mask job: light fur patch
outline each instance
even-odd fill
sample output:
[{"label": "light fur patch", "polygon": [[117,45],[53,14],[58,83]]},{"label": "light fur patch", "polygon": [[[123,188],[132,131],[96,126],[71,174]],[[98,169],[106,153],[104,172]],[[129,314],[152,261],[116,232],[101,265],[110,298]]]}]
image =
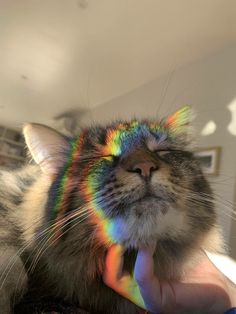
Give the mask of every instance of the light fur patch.
[{"label": "light fur patch", "polygon": [[[30,189],[28,193],[27,192],[24,198],[24,201],[19,211],[20,217],[18,217],[20,225],[24,231],[23,232],[24,238],[27,242],[31,242],[34,238],[35,232],[40,226],[42,222],[45,215],[45,208],[47,200],[48,195],[48,191],[51,183],[48,177],[43,176],[37,181],[36,181],[32,189]],[[22,216],[25,218],[22,220]]]}]

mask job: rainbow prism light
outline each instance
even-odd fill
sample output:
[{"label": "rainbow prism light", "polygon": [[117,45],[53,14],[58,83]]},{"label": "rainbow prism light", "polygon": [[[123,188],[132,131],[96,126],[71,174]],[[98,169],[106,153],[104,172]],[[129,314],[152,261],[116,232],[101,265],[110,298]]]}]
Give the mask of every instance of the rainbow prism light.
[{"label": "rainbow prism light", "polygon": [[[166,119],[164,123],[139,123],[137,120],[130,123],[120,123],[114,128],[108,128],[106,138],[106,145],[99,147],[98,158],[93,158],[83,170],[82,176],[86,178],[81,189],[83,193],[82,197],[84,198],[88,210],[91,214],[89,218],[99,232],[99,237],[102,243],[106,245],[107,247],[115,243],[119,243],[119,234],[122,227],[119,220],[107,218],[103,206],[103,200],[98,190],[101,179],[104,175],[106,170],[105,163],[110,162],[114,156],[119,156],[135,148],[140,139],[146,136],[151,132],[158,137],[167,133],[171,136],[177,134],[188,124],[190,113],[190,106],[185,106]],[[68,150],[67,159],[62,172],[57,180],[57,191],[50,214],[52,223],[62,220],[67,210],[68,205],[66,197],[74,187],[73,182],[74,174],[79,161],[83,160],[82,149],[88,131],[84,131],[79,137],[70,141],[70,149]],[[55,234],[59,235],[62,226],[59,222],[54,229]]]},{"label": "rainbow prism light", "polygon": [[[100,146],[97,158],[92,158],[81,172],[81,177],[86,178],[82,184],[81,189],[87,211],[92,214],[87,218],[96,226],[97,234],[101,244],[105,245],[107,248],[114,247],[113,252],[106,261],[106,265],[108,270],[108,276],[115,277],[117,270],[122,258],[122,243],[120,243],[119,236],[122,226],[121,222],[117,219],[112,219],[107,216],[104,210],[104,201],[99,189],[101,179],[106,175],[107,163],[112,162],[114,156],[120,156],[135,148],[142,138],[147,136],[151,133],[158,138],[164,134],[171,136],[181,133],[189,121],[190,109],[186,106],[167,118],[164,123],[140,123],[136,121],[129,123],[120,123],[114,128],[107,129],[106,145]],[[70,147],[65,165],[56,183],[56,188],[57,192],[54,201],[51,212],[51,220],[52,224],[58,222],[53,230],[55,234],[55,238],[58,239],[63,225],[63,219],[66,214],[68,205],[67,201],[67,197],[74,187],[73,179],[77,169],[79,162],[83,160],[82,148],[86,137],[86,130],[78,138],[74,139],[70,142]],[[123,277],[114,289],[137,305],[146,310],[147,308],[140,292],[139,287],[133,276],[128,275]]]}]

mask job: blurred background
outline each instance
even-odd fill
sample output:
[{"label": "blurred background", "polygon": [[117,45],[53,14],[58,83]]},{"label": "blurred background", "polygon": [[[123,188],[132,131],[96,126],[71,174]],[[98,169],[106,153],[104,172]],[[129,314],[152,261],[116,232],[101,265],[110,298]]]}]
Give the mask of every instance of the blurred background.
[{"label": "blurred background", "polygon": [[0,0],[0,165],[7,168],[13,168],[25,162],[25,154],[24,143],[20,132],[24,122],[37,122],[49,125],[67,134],[77,133],[81,127],[97,122],[104,123],[119,118],[162,117],[187,104],[192,106],[196,113],[195,126],[196,148],[202,159],[203,165],[216,194],[217,207],[225,238],[230,250],[230,255],[236,259],[236,214],[234,214],[236,162],[236,0],[44,0]]}]

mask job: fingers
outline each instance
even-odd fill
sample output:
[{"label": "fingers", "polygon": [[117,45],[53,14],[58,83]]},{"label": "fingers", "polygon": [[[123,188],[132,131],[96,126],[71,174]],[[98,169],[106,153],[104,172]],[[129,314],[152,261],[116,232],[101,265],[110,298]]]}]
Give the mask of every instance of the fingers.
[{"label": "fingers", "polygon": [[122,273],[123,263],[123,257],[124,249],[119,245],[113,245],[108,251],[105,264],[105,271],[103,277],[104,283],[117,292],[137,305],[145,309],[146,309],[141,295],[139,289],[137,282],[128,274]]},{"label": "fingers", "polygon": [[124,250],[121,245],[113,245],[108,251],[106,258],[105,265],[105,271],[103,277],[104,283],[114,290],[142,308],[147,309],[154,313],[157,313],[161,307],[160,286],[158,279],[154,276],[154,268],[153,255],[155,248],[153,247],[147,247],[139,250],[138,252],[134,270],[134,278],[127,274],[123,274],[122,270],[123,266],[123,256]]},{"label": "fingers", "polygon": [[[114,245],[109,248],[106,258],[105,265],[104,282],[109,285],[116,283],[120,280],[123,274],[122,272],[123,268],[123,259],[124,249],[120,244]],[[154,247],[149,248],[144,248],[139,250],[136,261],[135,266],[134,272],[134,276],[138,283],[142,283],[143,281],[147,281],[154,276],[154,265],[152,256],[154,252]]]},{"label": "fingers", "polygon": [[153,258],[154,248],[144,248],[139,250],[136,261],[135,266],[134,275],[139,287],[140,292],[145,303],[145,307],[151,312],[156,313],[160,311],[162,302],[161,297],[161,290],[159,281],[154,273],[154,263]]},{"label": "fingers", "polygon": [[153,248],[151,248],[145,247],[147,248],[143,248],[138,251],[137,257],[135,265],[134,274],[136,280],[141,286],[147,282],[154,278],[154,268],[153,255],[154,251]]},{"label": "fingers", "polygon": [[105,271],[103,277],[104,282],[108,285],[108,286],[113,287],[117,286],[117,284],[122,275],[123,263],[123,257],[124,249],[121,245],[117,244],[119,245],[114,245],[109,248],[106,258],[105,263]]},{"label": "fingers", "polygon": [[201,262],[187,275],[183,281],[179,282],[173,281],[174,282],[164,281],[160,282],[154,273],[154,265],[153,256],[154,248],[143,248],[138,251],[134,272],[135,279],[129,275],[122,274],[123,260],[123,256],[124,250],[121,245],[114,245],[108,251],[106,259],[106,268],[104,276],[104,282],[118,293],[137,305],[154,313],[158,313],[162,312],[169,313],[181,313],[189,312],[193,310],[197,313],[223,313],[229,306],[230,299],[226,292],[224,284],[221,275],[208,258],[209,257],[203,255]]}]

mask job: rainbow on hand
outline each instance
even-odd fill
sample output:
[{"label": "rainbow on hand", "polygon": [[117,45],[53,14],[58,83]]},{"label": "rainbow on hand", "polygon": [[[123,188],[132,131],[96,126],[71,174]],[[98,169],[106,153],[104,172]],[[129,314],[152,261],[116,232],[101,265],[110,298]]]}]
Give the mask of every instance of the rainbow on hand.
[{"label": "rainbow on hand", "polygon": [[123,296],[143,309],[147,309],[139,288],[138,284],[134,277],[128,274],[122,274],[123,257],[124,249],[121,245],[117,244],[119,245],[114,245],[109,248],[106,259],[105,263],[106,267],[105,271],[106,279],[110,286],[115,289],[115,291],[119,293]]}]

